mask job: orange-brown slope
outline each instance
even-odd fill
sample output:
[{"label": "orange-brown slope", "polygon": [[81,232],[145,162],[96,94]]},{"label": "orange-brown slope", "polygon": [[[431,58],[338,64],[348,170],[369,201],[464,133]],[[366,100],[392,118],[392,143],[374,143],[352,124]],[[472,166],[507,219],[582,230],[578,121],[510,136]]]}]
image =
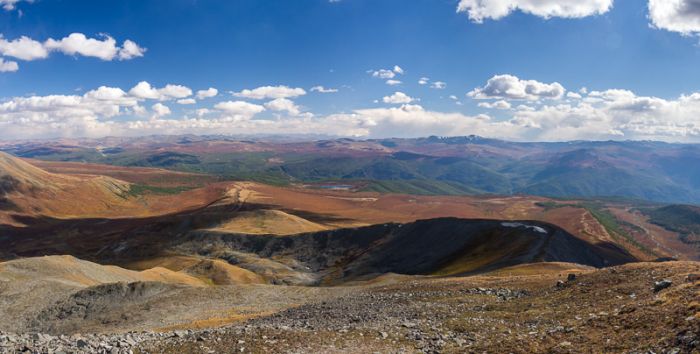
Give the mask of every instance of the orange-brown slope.
[{"label": "orange-brown slope", "polygon": [[174,195],[137,195],[133,193],[133,185],[125,181],[101,175],[77,174],[72,175],[48,172],[25,161],[4,153],[0,153],[0,223],[17,224],[12,215],[43,216],[58,218],[103,218],[144,216],[165,214],[206,205],[220,197],[223,190],[222,186],[214,185]]},{"label": "orange-brown slope", "polygon": [[[308,214],[312,218],[322,216],[322,218],[310,220],[328,228],[368,225],[389,222],[411,222],[415,220],[448,217],[508,220],[539,220],[557,225],[573,235],[592,244],[602,244],[621,243],[620,238],[612,236],[608,231],[586,208],[576,206],[578,201],[556,201],[565,206],[554,208],[547,208],[542,205],[554,202],[548,198],[529,196],[423,196],[323,190],[300,188],[286,188],[247,182],[233,184],[231,188],[247,191],[248,197],[245,202],[265,205],[304,217]],[[686,252],[672,244],[664,248],[654,248],[655,256],[637,248],[633,243],[624,245],[636,258],[649,260],[661,256],[673,256],[683,259],[688,258]],[[658,228],[649,228],[649,233],[643,237],[662,239],[674,236]]]},{"label": "orange-brown slope", "polygon": [[36,214],[58,216],[79,216],[84,217],[113,212],[118,212],[133,207],[125,196],[129,191],[129,183],[104,176],[70,176],[50,173],[21,160],[0,152],[0,180],[2,184],[1,190],[4,210],[28,214]]},{"label": "orange-brown slope", "polygon": [[161,187],[199,187],[219,180],[215,176],[200,174],[174,171],[156,168],[136,167],[129,167],[79,162],[47,161],[34,159],[25,159],[25,161],[48,172],[60,174],[75,175],[100,175],[114,178],[131,183],[138,184]]}]

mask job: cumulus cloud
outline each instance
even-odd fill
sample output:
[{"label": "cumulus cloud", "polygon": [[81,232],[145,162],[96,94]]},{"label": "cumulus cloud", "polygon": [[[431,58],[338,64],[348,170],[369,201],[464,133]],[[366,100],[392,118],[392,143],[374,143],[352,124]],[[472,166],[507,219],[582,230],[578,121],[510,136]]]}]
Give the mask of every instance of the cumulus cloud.
[{"label": "cumulus cloud", "polygon": [[340,127],[353,127],[348,130],[358,136],[371,137],[417,137],[429,135],[441,135],[448,136],[474,134],[489,136],[494,130],[510,134],[510,122],[494,122],[487,115],[469,116],[458,113],[445,113],[426,110],[419,105],[406,104],[399,107],[356,110],[351,114],[343,114],[333,115],[328,118]]},{"label": "cumulus cloud", "polygon": [[102,87],[89,91],[82,95],[57,95],[22,97],[13,98],[0,104],[0,133],[4,138],[59,136],[98,136],[111,134],[110,126],[116,124],[109,119],[125,113],[127,108],[132,108],[138,106],[138,101],[119,88]]},{"label": "cumulus cloud", "polygon": [[164,87],[158,90],[162,97],[161,99],[176,98],[183,98],[188,97],[192,95],[192,90],[186,86],[169,84]]},{"label": "cumulus cloud", "polygon": [[202,117],[212,112],[210,109],[204,108],[200,108],[195,111],[196,116],[201,118]]},{"label": "cumulus cloud", "polygon": [[110,37],[107,37],[103,40],[88,38],[83,34],[79,33],[74,33],[64,38],[59,40],[50,39],[46,41],[45,46],[48,50],[56,50],[68,55],[75,55],[77,54],[92,57],[96,57],[105,60],[111,60],[118,55],[118,49],[116,45],[116,40]]},{"label": "cumulus cloud", "polygon": [[14,72],[18,71],[19,67],[17,63],[18,62],[11,61],[7,61],[2,58],[0,58],[0,72]]},{"label": "cumulus cloud", "polygon": [[125,40],[121,48],[119,49],[118,56],[120,60],[128,60],[139,57],[143,57],[146,51],[146,49],[140,46],[134,42],[130,40]]},{"label": "cumulus cloud", "polygon": [[415,99],[409,96],[402,92],[396,92],[392,95],[383,97],[382,101],[385,103],[394,104],[406,104],[415,101]]},{"label": "cumulus cloud", "polygon": [[396,82],[401,83],[397,80],[392,80],[398,75],[404,75],[404,70],[400,66],[396,65],[391,69],[368,70],[368,73],[373,77],[381,79],[387,80],[387,84],[392,85],[392,84],[388,82]]},{"label": "cumulus cloud", "polygon": [[315,86],[310,89],[311,92],[326,93],[334,93],[338,92],[338,89],[330,88],[326,88],[323,86],[322,86],[318,85],[320,86]]},{"label": "cumulus cloud", "polygon": [[[656,140],[700,142],[700,92],[683,95],[674,99],[640,96],[629,90],[615,89],[577,93],[582,97],[558,101],[548,100],[531,101],[516,106],[504,99],[492,102],[481,101],[482,107],[508,110],[500,113],[498,119],[487,115],[466,115],[461,113],[432,111],[415,104],[416,99],[398,92],[381,100],[398,106],[355,110],[351,112],[321,116],[305,113],[291,100],[284,98],[273,99],[262,105],[241,101],[220,102],[211,107],[200,107],[192,113],[176,115],[162,102],[144,105],[146,98],[138,97],[120,88],[103,86],[80,95],[53,95],[8,98],[0,103],[0,138],[9,139],[21,138],[122,136],[152,134],[213,134],[282,134],[309,133],[367,137],[446,135],[461,135],[476,134],[488,137],[524,141],[559,141],[583,139],[601,140],[650,139]],[[285,113],[273,119],[250,119],[266,110]],[[457,96],[449,96],[450,100],[459,102]]]},{"label": "cumulus cloud", "polygon": [[391,79],[386,81],[386,84],[390,86],[394,86],[402,84],[402,81],[398,80]]},{"label": "cumulus cloud", "polygon": [[59,52],[68,55],[78,55],[88,57],[94,57],[105,61],[120,60],[129,60],[138,57],[142,57],[146,50],[131,40],[124,41],[123,45],[119,46],[114,38],[104,35],[102,39],[89,38],[81,33],[73,33],[68,36],[58,40],[50,38],[44,42],[37,41],[26,36],[22,36],[16,39],[9,40],[0,35],[0,56],[10,57],[26,61],[30,61],[48,58],[51,52]]},{"label": "cumulus cloud", "polygon": [[494,99],[527,100],[533,101],[543,99],[558,99],[562,97],[566,91],[562,85],[556,82],[548,84],[539,82],[534,80],[522,80],[515,76],[511,75],[497,75],[488,80],[484,87],[477,88],[468,93],[468,96],[477,99]]},{"label": "cumulus cloud", "polygon": [[44,43],[44,47],[50,51],[58,51],[68,55],[80,55],[90,57],[95,57],[106,61],[110,61],[115,59],[126,60],[142,56],[146,49],[140,47],[134,42],[130,40],[125,41],[122,47],[118,46],[116,40],[110,36],[106,36],[102,39],[89,38],[81,33],[73,33],[59,40],[49,39]]},{"label": "cumulus cloud", "polygon": [[300,107],[296,105],[293,101],[285,98],[278,98],[264,104],[266,108],[271,110],[280,112],[283,111],[288,113],[289,115],[296,116],[300,115],[301,111]]},{"label": "cumulus cloud", "polygon": [[180,99],[176,101],[178,104],[185,105],[189,105],[196,104],[196,100],[192,98],[188,98],[186,99]]},{"label": "cumulus cloud", "polygon": [[192,95],[192,90],[186,86],[169,84],[162,88],[158,89],[151,86],[151,84],[145,81],[142,81],[129,90],[129,94],[140,99],[151,99],[165,101],[175,99],[182,99]]},{"label": "cumulus cloud", "polygon": [[234,96],[239,97],[253,99],[266,99],[289,98],[297,97],[305,95],[306,91],[301,88],[293,88],[283,85],[278,86],[265,86],[256,88],[251,90],[247,89],[233,93]]},{"label": "cumulus cloud", "polygon": [[249,119],[259,113],[260,113],[266,110],[263,106],[242,101],[226,101],[215,104],[214,108],[225,113],[229,116],[242,119]]},{"label": "cumulus cloud", "polygon": [[25,36],[9,41],[0,34],[0,55],[8,57],[13,57],[22,60],[28,61],[47,58],[49,55],[49,49],[42,43]]},{"label": "cumulus cloud", "polygon": [[430,79],[427,77],[421,77],[418,82],[419,85],[425,85],[429,83]]},{"label": "cumulus cloud", "polygon": [[500,100],[492,103],[490,102],[481,102],[477,105],[482,108],[495,109],[506,110],[511,109],[511,105],[508,101]]},{"label": "cumulus cloud", "polygon": [[171,114],[171,111],[169,107],[161,103],[157,103],[152,106],[153,114],[154,112],[153,118],[157,118],[169,115]]},{"label": "cumulus cloud", "polygon": [[582,95],[578,93],[572,92],[567,92],[566,97],[572,99],[581,99],[582,97]]},{"label": "cumulus cloud", "polygon": [[215,88],[210,88],[206,90],[201,90],[197,91],[196,98],[201,100],[202,99],[214,97],[218,95],[218,90]]},{"label": "cumulus cloud", "polygon": [[657,28],[680,33],[684,35],[696,35],[700,34],[700,1],[696,0],[649,0],[648,6],[649,12],[649,17],[654,27]]},{"label": "cumulus cloud", "polygon": [[457,12],[467,14],[470,20],[476,23],[481,23],[487,19],[497,20],[507,16],[511,13],[517,10],[540,17],[547,19],[554,17],[569,18],[580,18],[595,15],[603,14],[609,11],[613,5],[613,0],[460,0],[457,8]]},{"label": "cumulus cloud", "polygon": [[605,139],[648,139],[671,140],[697,140],[700,135],[700,121],[697,117],[700,112],[700,94],[684,95],[672,101],[654,97],[639,96],[628,90],[612,89],[603,91],[592,91],[586,96],[572,104],[547,105],[536,108],[523,109],[519,107],[511,121],[528,128],[532,128],[533,139],[544,140]]}]

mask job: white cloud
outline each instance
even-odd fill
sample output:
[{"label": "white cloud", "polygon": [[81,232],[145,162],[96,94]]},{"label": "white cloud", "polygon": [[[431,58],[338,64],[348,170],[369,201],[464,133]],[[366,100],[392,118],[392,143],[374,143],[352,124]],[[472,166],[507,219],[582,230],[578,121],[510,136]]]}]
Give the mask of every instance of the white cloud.
[{"label": "white cloud", "polygon": [[215,105],[214,108],[225,113],[230,116],[241,119],[250,119],[255,115],[264,111],[266,109],[262,106],[242,101],[224,101],[226,102],[221,102]]},{"label": "white cloud", "polygon": [[174,99],[180,99],[188,97],[192,95],[192,90],[186,86],[169,84],[162,88],[158,89],[151,86],[151,84],[145,81],[142,81],[129,90],[129,94],[140,99],[151,99],[164,101]]},{"label": "white cloud", "polygon": [[334,93],[338,92],[338,89],[330,88],[326,88],[323,86],[315,86],[310,89],[311,92],[328,93]]},{"label": "white cloud", "polygon": [[152,106],[152,109],[154,113],[154,118],[157,118],[169,115],[171,114],[171,111],[169,107],[164,105],[161,103],[157,103]]},{"label": "white cloud", "polygon": [[448,85],[444,82],[440,81],[436,81],[431,84],[431,88],[436,89],[445,89],[447,86]]},{"label": "white cloud", "polygon": [[[320,117],[304,112],[289,99],[275,99],[265,103],[268,110],[292,113],[281,115],[275,119],[250,119],[267,108],[263,106],[241,101],[230,101],[197,109],[192,116],[163,117],[175,115],[161,102],[156,102],[147,110],[142,106],[144,98],[137,97],[119,88],[103,86],[80,95],[57,95],[8,98],[0,103],[0,138],[7,139],[21,138],[126,136],[156,134],[285,134],[306,133],[347,135],[367,137],[446,135],[476,134],[488,137],[524,141],[608,140],[644,139],[674,141],[700,142],[700,92],[684,95],[674,99],[640,96],[629,90],[615,89],[580,94],[581,99],[527,101],[527,105],[514,105],[510,102],[479,102],[495,108],[512,108],[501,113],[498,119],[485,115],[472,116],[456,113],[431,111],[415,104],[416,100],[403,93],[385,97],[382,101],[400,106],[356,110],[349,113],[335,114]],[[449,96],[457,105],[458,97]]]},{"label": "white cloud", "polygon": [[398,80],[390,79],[391,80],[387,80],[386,83],[387,85],[394,86],[402,84],[402,81]]},{"label": "white cloud", "polygon": [[682,96],[675,100],[669,100],[653,97],[636,96],[632,91],[615,89],[603,91],[593,91],[575,104],[546,105],[538,108],[530,107],[519,107],[511,121],[516,124],[531,128],[531,139],[556,141],[580,139],[593,139],[597,140],[618,139],[690,140],[697,141],[700,136],[700,119],[697,118],[700,113],[700,94],[696,93]]},{"label": "white cloud", "polygon": [[73,33],[59,40],[49,39],[44,43],[44,47],[50,51],[59,51],[67,55],[80,55],[88,57],[95,57],[106,61],[110,61],[116,58],[122,60],[126,60],[142,56],[146,49],[140,47],[134,42],[130,40],[125,41],[123,47],[118,46],[115,39],[109,36],[103,36],[103,40],[87,37],[81,33]]},{"label": "white cloud", "polygon": [[543,83],[533,80],[521,80],[515,76],[511,75],[497,75],[489,79],[485,87],[477,88],[467,94],[468,96],[477,99],[501,99],[524,100],[557,99],[561,98],[566,91],[562,85],[556,82],[549,84]]},{"label": "white cloud", "polygon": [[578,93],[572,92],[567,92],[566,97],[572,99],[581,99],[582,97],[582,95]]},{"label": "white cloud", "polygon": [[190,88],[180,85],[175,85],[169,84],[162,88],[157,91],[165,98],[160,99],[175,98],[184,98],[188,97],[192,95],[192,91]]},{"label": "white cloud", "polygon": [[134,42],[130,40],[126,40],[123,44],[119,51],[119,60],[128,60],[139,57],[143,57],[146,51],[146,49],[140,46]]},{"label": "white cloud", "polygon": [[552,17],[573,18],[580,18],[595,15],[603,14],[609,11],[613,5],[613,0],[460,0],[457,8],[457,12],[467,13],[468,17],[475,23],[481,23],[487,19],[497,20],[507,16],[514,11],[519,10],[523,12],[547,19]]},{"label": "white cloud", "polygon": [[43,43],[25,36],[22,36],[13,40],[9,40],[0,35],[0,56],[16,58],[20,60],[29,61],[49,58],[50,52],[60,52],[67,55],[78,55],[98,58],[102,60],[109,61],[116,59],[123,60],[127,60],[143,56],[146,50],[131,40],[126,40],[121,47],[117,45],[116,40],[108,36],[103,36],[103,39],[88,38],[83,33],[73,33],[68,36],[61,39],[57,40],[51,38]]},{"label": "white cloud", "polygon": [[67,55],[81,55],[99,58],[103,60],[111,60],[118,55],[119,50],[116,45],[116,41],[112,37],[107,37],[103,40],[88,38],[83,33],[74,33],[62,39],[58,40],[50,39],[46,41],[45,46],[48,50],[52,50],[59,51]]},{"label": "white cloud", "polygon": [[137,107],[138,101],[118,88],[103,87],[90,91],[82,95],[59,95],[20,97],[13,98],[0,104],[0,136],[5,138],[67,136],[103,136],[113,134],[111,127],[118,123],[113,118],[126,113],[128,109],[133,109]]},{"label": "white cloud", "polygon": [[138,100],[128,95],[126,92],[119,88],[110,87],[102,86],[97,89],[86,92],[83,97],[84,98],[90,101],[105,103],[118,106],[133,106],[137,105]]},{"label": "white cloud", "polygon": [[287,86],[282,85],[280,86],[269,86],[259,87],[255,89],[246,89],[239,92],[233,93],[234,96],[252,99],[268,99],[287,98],[291,98],[305,95],[306,91],[301,88],[291,88]]},{"label": "white cloud", "polygon": [[396,65],[392,69],[388,69],[370,70],[368,71],[373,77],[381,79],[392,79],[396,77],[398,75],[403,75],[404,71],[400,66]]},{"label": "white cloud", "polygon": [[129,94],[136,97],[144,99],[160,99],[161,95],[158,90],[152,87],[149,82],[142,81],[129,90]]},{"label": "white cloud", "polygon": [[508,101],[500,100],[492,103],[488,102],[481,102],[477,105],[482,108],[495,109],[506,110],[511,109],[511,105]]},{"label": "white cloud", "polygon": [[372,76],[376,78],[385,79],[390,79],[394,78],[396,75],[395,71],[385,69],[381,69],[376,71],[371,71]]},{"label": "white cloud", "polygon": [[278,98],[264,104],[265,108],[269,109],[273,111],[285,111],[289,114],[293,116],[298,116],[301,112],[300,107],[296,105],[293,101],[285,98]]},{"label": "white cloud", "polygon": [[190,105],[195,104],[197,103],[195,99],[191,98],[186,98],[188,99],[180,99],[176,101],[178,104],[185,105]]},{"label": "white cloud", "polygon": [[14,72],[18,71],[19,67],[17,63],[18,62],[10,61],[6,61],[2,58],[0,58],[0,72]]},{"label": "white cloud", "polygon": [[648,6],[649,12],[649,17],[653,26],[657,28],[680,33],[684,35],[696,35],[700,34],[700,1],[696,0],[649,0]]},{"label": "white cloud", "polygon": [[202,117],[212,112],[210,109],[204,108],[200,108],[202,109],[197,109],[195,112],[196,115],[201,118]]},{"label": "white cloud", "polygon": [[430,79],[426,77],[423,77],[419,79],[418,84],[420,85],[424,85],[428,84]]},{"label": "white cloud", "polygon": [[206,90],[201,90],[197,91],[196,98],[201,100],[202,99],[214,97],[218,95],[218,91],[217,89],[212,87]]},{"label": "white cloud", "polygon": [[396,104],[406,104],[415,101],[415,99],[409,96],[402,92],[396,92],[392,95],[383,97],[382,101],[385,103]]},{"label": "white cloud", "polygon": [[144,107],[140,105],[136,105],[134,106],[125,108],[125,113],[128,114],[130,110],[134,114],[132,115],[143,117],[147,115],[147,109]]},{"label": "white cloud", "polygon": [[418,137],[430,135],[442,135],[447,136],[476,134],[488,137],[494,131],[511,135],[511,124],[507,122],[493,122],[487,115],[469,116],[458,113],[445,113],[429,111],[418,105],[407,104],[399,107],[356,110],[354,113],[333,115],[326,118],[336,125],[359,136],[370,137]]},{"label": "white cloud", "polygon": [[522,105],[522,104],[516,107],[517,110],[522,111],[535,111],[536,109],[534,107],[526,105]]},{"label": "white cloud", "polygon": [[47,58],[49,54],[49,50],[42,43],[25,36],[23,36],[17,39],[9,41],[0,35],[0,55],[12,57],[22,60],[28,61]]}]

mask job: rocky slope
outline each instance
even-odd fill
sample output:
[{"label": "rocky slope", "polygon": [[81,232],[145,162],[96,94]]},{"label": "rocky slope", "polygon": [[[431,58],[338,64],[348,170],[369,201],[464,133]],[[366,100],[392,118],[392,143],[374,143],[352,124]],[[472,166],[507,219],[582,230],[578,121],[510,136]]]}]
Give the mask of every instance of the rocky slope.
[{"label": "rocky slope", "polygon": [[[634,353],[696,353],[700,348],[700,275],[700,265],[696,262],[672,262],[668,263],[639,263],[599,270],[575,269],[571,275],[534,266],[528,273],[517,276],[486,275],[475,277],[440,279],[386,276],[376,282],[357,284],[350,289],[327,288],[335,292],[332,296],[317,297],[311,293],[296,300],[302,305],[219,328],[169,331],[141,331],[116,334],[77,334],[56,336],[37,333],[22,334],[0,333],[0,351],[11,352],[24,350],[31,352],[70,351],[80,353],[209,353],[232,352],[273,353],[306,352],[343,353],[389,352],[462,353],[500,352],[521,353],[575,353],[579,352]],[[663,287],[656,286],[666,280]]]}]

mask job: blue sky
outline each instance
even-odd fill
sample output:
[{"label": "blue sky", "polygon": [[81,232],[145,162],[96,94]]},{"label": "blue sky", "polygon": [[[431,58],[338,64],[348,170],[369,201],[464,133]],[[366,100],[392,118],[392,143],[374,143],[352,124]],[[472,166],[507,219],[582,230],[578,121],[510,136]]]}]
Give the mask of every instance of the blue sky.
[{"label": "blue sky", "polygon": [[[352,0],[120,1],[0,0],[6,9],[0,11],[0,55],[6,66],[0,74],[0,126],[4,126],[0,139],[14,139],[73,136],[130,135],[154,133],[317,133],[366,137],[477,134],[516,140],[620,139],[653,139],[675,141],[700,141],[700,124],[696,114],[700,109],[700,68],[700,22],[694,0],[640,1],[584,0],[411,0]],[[171,84],[191,89],[192,95],[135,96],[130,90],[143,80],[156,89]],[[116,45],[98,53],[79,47],[87,42],[60,41],[76,32],[100,42],[112,37]],[[46,48],[45,57],[23,60],[17,40],[24,37]],[[266,86],[303,89],[304,94],[271,93],[260,99],[240,92]],[[196,91],[212,87],[218,90],[216,97],[196,98]],[[102,86],[114,89],[109,96],[89,94]],[[126,39],[137,45],[135,52],[124,52]],[[321,85],[338,92],[321,93],[310,88]],[[388,79],[402,82],[388,86]],[[178,104],[183,99],[195,104]]]}]

